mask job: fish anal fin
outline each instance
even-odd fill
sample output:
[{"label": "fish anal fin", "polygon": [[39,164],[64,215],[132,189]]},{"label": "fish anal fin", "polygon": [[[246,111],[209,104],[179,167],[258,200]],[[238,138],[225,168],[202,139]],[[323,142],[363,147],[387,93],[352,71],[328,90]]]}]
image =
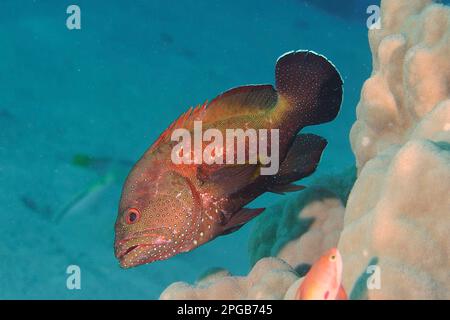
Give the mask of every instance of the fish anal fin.
[{"label": "fish anal fin", "polygon": [[224,224],[223,229],[221,235],[224,235],[229,234],[238,230],[245,224],[249,221],[262,213],[265,209],[266,208],[258,208],[254,209],[246,208],[242,208],[242,209],[235,213],[231,215],[231,218]]},{"label": "fish anal fin", "polygon": [[320,160],[323,151],[327,144],[327,141],[322,137],[312,134],[299,134],[295,139],[282,163],[275,179],[275,184],[269,188],[273,189],[284,188],[281,186],[290,186],[292,182],[299,180],[312,174],[316,169]]},{"label": "fish anal fin", "polygon": [[282,195],[289,192],[293,192],[300,191],[306,188],[306,187],[301,185],[289,184],[281,185],[275,184],[277,185],[273,185],[267,189],[269,190],[267,191],[274,193],[280,194]]},{"label": "fish anal fin", "polygon": [[229,229],[224,229],[224,231],[220,234],[221,236],[230,234],[234,232],[239,230],[243,225],[238,225],[238,226],[227,228]]}]

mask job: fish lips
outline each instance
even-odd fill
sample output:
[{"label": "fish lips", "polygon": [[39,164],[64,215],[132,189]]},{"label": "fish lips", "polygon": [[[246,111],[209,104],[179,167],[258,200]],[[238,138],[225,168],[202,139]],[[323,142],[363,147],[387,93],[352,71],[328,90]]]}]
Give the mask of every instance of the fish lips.
[{"label": "fish lips", "polygon": [[115,255],[118,260],[122,268],[129,268],[143,264],[149,263],[157,260],[161,260],[161,252],[167,251],[172,241],[163,235],[153,235],[149,236],[140,236],[130,237],[120,240],[116,240],[115,247]]}]

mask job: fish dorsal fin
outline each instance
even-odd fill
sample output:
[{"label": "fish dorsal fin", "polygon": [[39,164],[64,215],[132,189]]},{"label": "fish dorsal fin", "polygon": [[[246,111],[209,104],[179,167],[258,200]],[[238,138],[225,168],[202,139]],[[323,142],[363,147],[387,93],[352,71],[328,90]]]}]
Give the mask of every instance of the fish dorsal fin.
[{"label": "fish dorsal fin", "polygon": [[204,116],[203,121],[213,121],[246,114],[254,114],[260,112],[266,111],[276,105],[278,98],[276,91],[272,85],[248,85],[246,86],[236,87],[222,93],[210,102],[207,107],[207,111]]},{"label": "fish dorsal fin", "polygon": [[208,105],[207,100],[204,104],[198,105],[194,108],[193,107],[189,108],[186,112],[182,114],[165,130],[162,133],[155,142],[151,145],[150,152],[154,150],[161,144],[170,140],[170,136],[174,130],[180,128],[184,128],[188,130],[193,128],[193,123],[198,120],[202,120]]},{"label": "fish dorsal fin", "polygon": [[172,133],[175,129],[182,128],[189,130],[193,128],[194,121],[202,121],[206,123],[244,114],[255,114],[261,111],[265,111],[275,106],[277,102],[277,93],[272,85],[250,85],[233,88],[227,91],[214,98],[210,103],[207,102],[194,108],[190,108],[171,124],[159,137],[153,144],[149,151],[156,149],[160,144],[169,140]]}]

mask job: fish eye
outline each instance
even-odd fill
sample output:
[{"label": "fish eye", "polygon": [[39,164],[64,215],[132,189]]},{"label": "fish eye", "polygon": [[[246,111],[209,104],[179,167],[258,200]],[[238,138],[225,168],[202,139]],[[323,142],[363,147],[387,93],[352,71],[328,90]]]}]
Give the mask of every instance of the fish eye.
[{"label": "fish eye", "polygon": [[140,214],[139,210],[138,210],[134,208],[130,208],[132,209],[128,209],[128,210],[126,213],[126,223],[129,224],[133,224],[137,222],[140,218]]},{"label": "fish eye", "polygon": [[336,257],[335,255],[331,255],[329,259],[331,260],[329,261],[333,261],[337,258]]}]

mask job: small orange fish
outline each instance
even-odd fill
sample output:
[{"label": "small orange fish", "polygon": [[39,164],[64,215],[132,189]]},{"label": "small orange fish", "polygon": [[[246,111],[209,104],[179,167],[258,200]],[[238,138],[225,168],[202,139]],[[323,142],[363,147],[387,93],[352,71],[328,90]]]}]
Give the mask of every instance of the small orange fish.
[{"label": "small orange fish", "polygon": [[328,251],[317,261],[316,261],[307,274],[296,293],[296,300],[347,300],[347,295],[341,283],[342,279],[342,259],[338,249],[334,248]]},{"label": "small orange fish", "polygon": [[[234,88],[218,96],[209,103],[190,109],[172,124],[145,153],[132,169],[123,187],[115,228],[115,254],[124,269],[158,260],[163,260],[182,252],[189,251],[219,236],[233,232],[261,213],[265,208],[251,209],[243,207],[265,192],[281,193],[299,190],[303,188],[292,183],[311,174],[315,171],[327,142],[323,138],[313,134],[297,134],[303,127],[332,121],[339,111],[342,99],[342,80],[337,70],[326,58],[311,51],[288,52],[279,58],[276,65],[276,89],[271,85],[252,85]],[[175,163],[171,157],[178,141],[172,141],[172,134],[178,129],[195,133],[195,127],[200,121],[204,130],[212,129],[224,135],[230,129],[279,130],[277,171],[275,175],[260,174],[266,167],[262,158],[256,164],[246,161],[242,164]],[[236,149],[222,149],[223,158],[237,159]],[[267,155],[271,154],[272,141],[267,140]],[[201,145],[200,154],[209,146]],[[184,149],[180,149],[180,155],[184,154]],[[244,148],[250,148],[246,142]]]}]

